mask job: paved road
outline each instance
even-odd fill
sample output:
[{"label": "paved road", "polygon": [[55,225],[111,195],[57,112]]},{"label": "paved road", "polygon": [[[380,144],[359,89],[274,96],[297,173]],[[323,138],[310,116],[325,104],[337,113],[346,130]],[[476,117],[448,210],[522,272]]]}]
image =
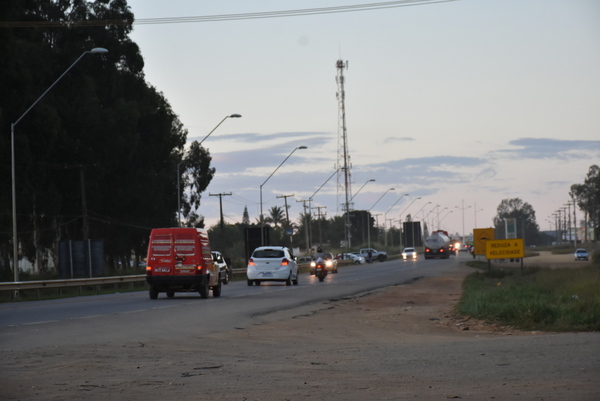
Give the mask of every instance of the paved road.
[{"label": "paved road", "polygon": [[458,258],[446,260],[423,260],[407,262],[396,260],[340,268],[338,274],[330,274],[322,284],[313,276],[301,275],[298,286],[286,286],[281,283],[264,283],[260,286],[247,286],[246,282],[233,282],[223,287],[222,296],[218,298],[201,299],[197,293],[190,294],[176,293],[175,298],[168,298],[162,293],[158,300],[150,300],[146,292],[140,292],[82,297],[56,300],[0,304],[0,349],[27,349],[33,346],[50,346],[68,341],[74,344],[96,343],[102,335],[102,342],[120,338],[124,331],[141,342],[183,336],[191,334],[199,335],[252,325],[254,317],[334,299],[346,297],[393,285],[409,282],[419,277],[440,275],[458,265]]}]

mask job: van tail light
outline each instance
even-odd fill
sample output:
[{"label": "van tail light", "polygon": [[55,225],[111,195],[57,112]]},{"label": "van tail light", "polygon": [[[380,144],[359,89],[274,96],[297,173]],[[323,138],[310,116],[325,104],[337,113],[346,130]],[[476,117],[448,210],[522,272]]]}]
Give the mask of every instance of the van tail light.
[{"label": "van tail light", "polygon": [[197,265],[196,268],[196,274],[203,274],[204,272],[203,266],[201,265]]},{"label": "van tail light", "polygon": [[146,274],[148,275],[152,275],[152,267],[150,266],[146,266]]},{"label": "van tail light", "polygon": [[281,266],[287,266],[289,264],[289,260],[285,258],[283,260],[282,258]]},{"label": "van tail light", "polygon": [[255,263],[251,257],[248,261],[248,265],[253,266],[255,266]]}]

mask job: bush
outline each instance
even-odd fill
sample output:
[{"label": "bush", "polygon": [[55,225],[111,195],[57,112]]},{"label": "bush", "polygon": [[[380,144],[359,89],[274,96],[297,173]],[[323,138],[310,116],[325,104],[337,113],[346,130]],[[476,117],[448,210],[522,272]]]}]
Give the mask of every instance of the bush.
[{"label": "bush", "polygon": [[489,272],[479,272],[471,274],[465,279],[463,295],[458,306],[459,313],[492,322],[528,330],[561,331],[600,331],[600,270],[593,266],[583,268],[547,269],[528,269],[525,274],[520,274],[517,269],[493,269]]}]

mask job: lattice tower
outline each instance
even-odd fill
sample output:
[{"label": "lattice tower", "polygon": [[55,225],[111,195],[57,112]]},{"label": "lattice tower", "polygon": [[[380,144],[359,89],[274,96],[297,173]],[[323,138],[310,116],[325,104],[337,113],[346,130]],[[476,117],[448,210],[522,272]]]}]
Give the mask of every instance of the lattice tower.
[{"label": "lattice tower", "polygon": [[345,212],[350,208],[349,201],[351,197],[351,170],[350,156],[348,150],[348,145],[345,110],[344,69],[347,69],[348,63],[338,59],[336,64],[337,72],[336,80],[337,84],[338,116],[338,151],[336,167],[337,171],[337,192],[338,208]]},{"label": "lattice tower", "polygon": [[338,59],[336,63],[337,73],[336,79],[337,83],[338,117],[338,151],[336,168],[337,170],[337,199],[338,211],[340,207],[346,215],[345,233],[346,245],[348,248],[351,242],[349,231],[350,223],[349,212],[352,208],[350,204],[351,192],[351,175],[350,171],[351,167],[347,135],[345,109],[344,70],[348,68],[348,63]]}]

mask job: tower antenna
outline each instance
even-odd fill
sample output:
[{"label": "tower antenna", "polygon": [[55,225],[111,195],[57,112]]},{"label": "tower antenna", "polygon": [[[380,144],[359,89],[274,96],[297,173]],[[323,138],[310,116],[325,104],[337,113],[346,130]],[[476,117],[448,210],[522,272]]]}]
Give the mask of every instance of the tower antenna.
[{"label": "tower antenna", "polygon": [[344,71],[348,66],[348,62],[340,59],[336,62],[337,74],[336,78],[337,86],[338,114],[338,139],[337,174],[337,196],[338,210],[340,205],[345,213],[345,240],[347,249],[351,247],[350,220],[349,214],[350,210],[351,189],[350,170],[351,166],[348,148],[345,109]]}]

